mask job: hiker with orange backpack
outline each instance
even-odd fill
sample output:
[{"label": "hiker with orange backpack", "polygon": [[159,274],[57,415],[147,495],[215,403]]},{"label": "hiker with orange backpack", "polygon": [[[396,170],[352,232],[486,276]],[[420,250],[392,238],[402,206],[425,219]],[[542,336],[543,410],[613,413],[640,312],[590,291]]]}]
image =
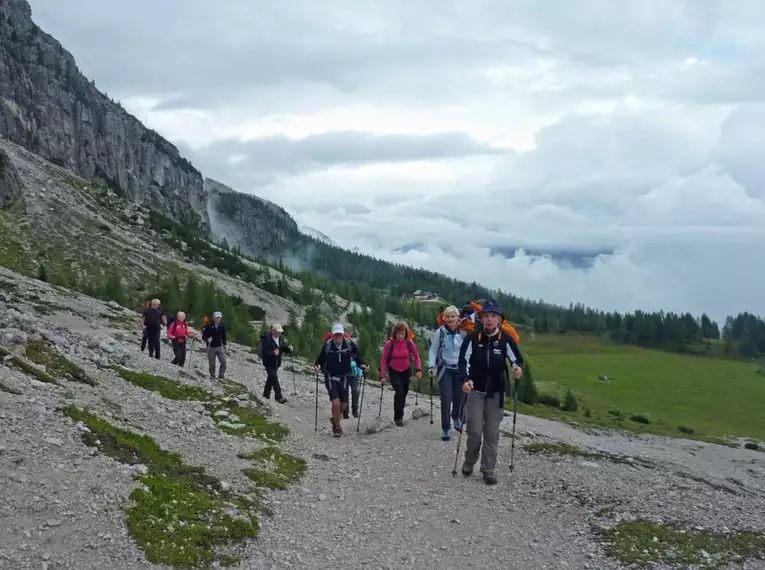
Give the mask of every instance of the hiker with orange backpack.
[{"label": "hiker with orange backpack", "polygon": [[463,428],[460,415],[463,399],[462,385],[459,372],[459,355],[463,340],[464,333],[460,331],[460,312],[455,305],[444,308],[438,320],[440,325],[433,335],[428,357],[428,373],[431,379],[437,378],[441,402],[441,415],[442,441],[449,441],[452,422],[455,430],[461,432]]},{"label": "hiker with orange backpack", "polygon": [[381,384],[385,385],[387,377],[390,377],[391,384],[395,391],[394,402],[394,421],[397,426],[403,426],[404,409],[409,388],[411,372],[411,363],[413,359],[415,366],[415,376],[419,380],[422,374],[422,366],[418,351],[413,339],[414,335],[405,322],[399,321],[393,327],[389,338],[384,347],[380,365],[380,376]]},{"label": "hiker with orange backpack", "polygon": [[478,315],[481,326],[465,338],[460,349],[459,368],[465,394],[464,408],[466,420],[467,443],[461,472],[465,477],[471,476],[480,452],[481,458],[481,470],[485,484],[492,485],[497,483],[495,471],[497,458],[501,423],[504,416],[504,399],[510,388],[507,367],[508,360],[512,363],[513,375],[516,382],[522,376],[524,362],[514,337],[506,332],[499,324],[505,320],[501,307],[494,299],[483,303]]}]

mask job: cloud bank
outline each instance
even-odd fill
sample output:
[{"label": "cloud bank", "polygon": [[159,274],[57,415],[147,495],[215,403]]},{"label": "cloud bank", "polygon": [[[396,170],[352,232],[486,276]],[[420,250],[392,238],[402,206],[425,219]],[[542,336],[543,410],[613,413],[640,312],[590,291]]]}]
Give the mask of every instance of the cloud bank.
[{"label": "cloud bank", "polygon": [[661,0],[657,2],[586,0],[574,3],[524,0],[389,2],[263,2],[229,1],[222,6],[191,0],[183,8],[141,0],[118,7],[94,0],[31,0],[35,20],[72,50],[85,73],[145,122],[175,142],[205,174],[283,205],[302,224],[319,230],[337,242],[388,259],[425,267],[525,296],[564,304],[579,302],[606,309],[706,312],[717,319],[744,310],[765,314],[765,69],[765,4],[756,0]]}]

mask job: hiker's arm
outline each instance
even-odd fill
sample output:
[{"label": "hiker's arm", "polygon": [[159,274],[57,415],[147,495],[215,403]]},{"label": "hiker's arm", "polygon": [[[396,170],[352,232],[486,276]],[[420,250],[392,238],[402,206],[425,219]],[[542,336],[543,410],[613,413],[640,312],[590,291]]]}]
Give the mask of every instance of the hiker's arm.
[{"label": "hiker's arm", "polygon": [[315,366],[323,367],[325,363],[326,359],[325,348],[323,345],[318,356],[315,362]]},{"label": "hiker's arm", "polygon": [[524,364],[524,360],[522,355],[514,339],[508,335],[506,346],[507,356],[510,361],[515,365],[523,369]]},{"label": "hiker's arm", "polygon": [[440,345],[440,329],[436,329],[432,336],[431,343],[428,356],[428,368],[436,368],[436,360],[438,352]]},{"label": "hiker's arm", "polygon": [[290,354],[292,351],[290,348],[290,346],[287,341],[282,338],[280,344],[280,351],[286,354]]},{"label": "hiker's arm", "polygon": [[175,323],[173,323],[167,330],[167,338],[171,340],[175,340]]},{"label": "hiker's arm", "polygon": [[227,335],[225,326],[221,326],[220,328],[221,340],[222,345],[225,347],[227,346]]},{"label": "hiker's arm", "polygon": [[469,361],[472,354],[472,335],[468,335],[463,342],[460,349],[459,364],[459,369],[460,377],[463,383],[469,379]]}]

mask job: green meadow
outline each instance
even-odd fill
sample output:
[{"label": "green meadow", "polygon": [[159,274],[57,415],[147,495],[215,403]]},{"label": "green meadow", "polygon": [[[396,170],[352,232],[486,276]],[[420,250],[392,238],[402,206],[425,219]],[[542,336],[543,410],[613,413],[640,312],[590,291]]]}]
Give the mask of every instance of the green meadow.
[{"label": "green meadow", "polygon": [[549,405],[521,406],[519,412],[537,416],[558,419],[582,425],[598,426],[723,443],[733,438],[747,438],[765,442],[765,414],[761,411],[765,397],[765,375],[761,364],[724,356],[721,350],[715,350],[712,356],[692,356],[611,343],[598,337],[575,334],[560,335],[537,335],[534,339],[522,334],[521,348],[531,365],[533,377],[540,394],[558,397],[562,403],[569,388],[579,404],[576,411],[564,411]]}]

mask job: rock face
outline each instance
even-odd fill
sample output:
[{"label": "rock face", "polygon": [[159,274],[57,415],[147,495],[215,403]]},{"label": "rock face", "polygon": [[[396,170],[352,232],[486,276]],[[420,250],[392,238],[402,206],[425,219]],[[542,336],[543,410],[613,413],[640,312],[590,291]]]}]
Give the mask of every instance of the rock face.
[{"label": "rock face", "polygon": [[0,209],[5,207],[14,201],[21,194],[22,186],[15,168],[9,156],[0,148]]},{"label": "rock face", "polygon": [[0,0],[0,135],[55,163],[72,171],[89,180],[100,179],[133,202],[153,207],[182,224],[196,227],[205,232],[210,230],[201,173],[180,155],[176,147],[140,122],[101,92],[81,74],[72,55],[56,40],[41,30],[32,20],[31,8],[26,0]]},{"label": "rock face", "polygon": [[255,255],[265,255],[279,253],[286,243],[295,244],[301,237],[297,223],[284,209],[269,201],[256,196],[237,192],[214,180],[207,178],[205,182],[205,189],[208,199],[207,207],[212,231],[215,235],[226,238],[232,245],[238,244],[243,252]]}]

